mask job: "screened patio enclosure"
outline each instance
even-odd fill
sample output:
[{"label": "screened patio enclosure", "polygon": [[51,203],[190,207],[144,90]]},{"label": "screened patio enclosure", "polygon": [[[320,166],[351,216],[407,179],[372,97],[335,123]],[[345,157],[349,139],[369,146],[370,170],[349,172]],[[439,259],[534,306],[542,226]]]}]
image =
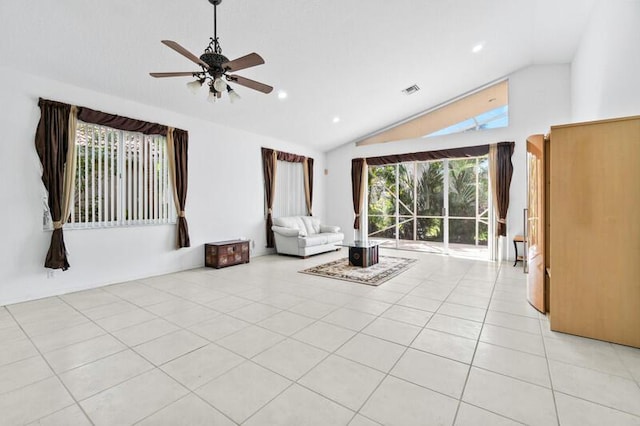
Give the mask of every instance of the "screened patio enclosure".
[{"label": "screened patio enclosure", "polygon": [[369,238],[383,241],[383,246],[404,249],[434,252],[489,260],[489,247],[493,215],[489,190],[488,156],[470,158],[406,162],[395,164],[368,167],[368,194],[366,232]]}]

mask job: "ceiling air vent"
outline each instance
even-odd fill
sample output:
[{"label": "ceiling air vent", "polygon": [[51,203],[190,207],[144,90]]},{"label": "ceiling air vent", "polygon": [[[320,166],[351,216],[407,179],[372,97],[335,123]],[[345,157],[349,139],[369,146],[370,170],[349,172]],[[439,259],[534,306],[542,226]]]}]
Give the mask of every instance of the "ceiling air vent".
[{"label": "ceiling air vent", "polygon": [[413,85],[409,87],[402,90],[402,92],[408,95],[412,94],[420,90],[420,89],[417,85]]}]

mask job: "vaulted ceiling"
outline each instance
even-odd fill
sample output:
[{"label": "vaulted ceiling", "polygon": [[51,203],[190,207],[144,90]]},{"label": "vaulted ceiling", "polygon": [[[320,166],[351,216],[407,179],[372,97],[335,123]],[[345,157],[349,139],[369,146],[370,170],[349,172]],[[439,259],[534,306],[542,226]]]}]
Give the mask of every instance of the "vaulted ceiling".
[{"label": "vaulted ceiling", "polygon": [[[191,78],[153,79],[147,74],[151,71],[192,71],[198,67],[160,43],[164,38],[176,41],[199,56],[213,34],[213,8],[207,0],[58,0],[54,1],[2,0],[0,6],[2,44],[0,48],[0,65],[240,129],[326,150],[356,139],[530,65],[571,62],[595,0],[271,0],[224,0],[218,8],[218,34],[225,56],[235,58],[254,51],[263,56],[267,64],[238,72],[242,75],[275,86],[274,92],[268,96],[237,85],[242,101],[230,105],[227,98],[214,104],[206,103],[206,88],[194,96],[184,86]],[[422,90],[407,97],[401,90],[416,83]],[[285,100],[277,99],[279,90],[288,92]],[[484,47],[478,54],[471,51],[478,43]]]}]

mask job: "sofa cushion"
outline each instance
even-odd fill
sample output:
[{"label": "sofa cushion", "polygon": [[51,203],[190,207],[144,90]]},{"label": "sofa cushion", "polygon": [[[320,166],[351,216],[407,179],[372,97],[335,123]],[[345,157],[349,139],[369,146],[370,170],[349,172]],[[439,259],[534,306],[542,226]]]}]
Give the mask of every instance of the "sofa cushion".
[{"label": "sofa cushion", "polygon": [[337,233],[340,231],[340,227],[339,226],[321,225],[320,224],[320,229],[319,233]]},{"label": "sofa cushion", "polygon": [[294,228],[289,228],[277,226],[273,225],[271,228],[274,233],[276,233],[286,237],[298,237],[299,235],[299,230]]},{"label": "sofa cushion", "polygon": [[320,220],[314,217],[310,216],[301,216],[300,218],[304,224],[306,228],[307,232],[307,235],[311,235],[320,233],[320,227],[321,229]]},{"label": "sofa cushion", "polygon": [[336,232],[334,233],[322,233],[317,235],[323,235],[327,237],[327,243],[338,243],[343,241],[344,237],[343,233]]},{"label": "sofa cushion", "polygon": [[298,246],[301,248],[316,246],[326,244],[327,242],[327,234],[315,234],[302,238],[298,238]]},{"label": "sofa cushion", "polygon": [[299,236],[304,236],[308,235],[307,227],[305,225],[300,216],[294,216],[290,217],[281,217],[273,219],[273,225],[280,226],[280,227],[296,229],[299,231]]}]

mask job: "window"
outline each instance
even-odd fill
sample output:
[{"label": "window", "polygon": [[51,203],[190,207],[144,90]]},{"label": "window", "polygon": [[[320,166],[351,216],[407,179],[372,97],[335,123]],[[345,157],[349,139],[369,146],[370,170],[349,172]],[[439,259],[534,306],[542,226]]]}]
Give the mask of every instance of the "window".
[{"label": "window", "polygon": [[[379,166],[368,166],[368,195],[367,220],[368,236],[380,240],[386,246],[408,249],[435,251],[445,253],[454,251],[471,253],[469,245],[483,250],[488,244],[489,219],[492,215],[489,203],[488,156],[482,157],[408,162]],[[475,250],[480,255],[489,251]]]},{"label": "window", "polygon": [[276,178],[276,187],[273,210],[273,216],[278,217],[304,215],[308,214],[307,213],[304,188],[304,163],[297,162],[277,161]]},{"label": "window", "polygon": [[433,109],[427,111],[415,117],[357,142],[357,146],[373,144],[406,139],[414,139],[452,134],[456,133],[508,127],[509,123],[508,108],[508,79],[461,96]]},{"label": "window", "polygon": [[504,105],[461,121],[457,123],[427,135],[427,137],[432,137],[465,132],[508,127],[508,105]]},{"label": "window", "polygon": [[77,229],[134,225],[176,223],[176,215],[173,200],[173,192],[169,174],[166,137],[158,135],[145,135],[141,133],[123,131],[78,121],[76,136],[76,171],[74,196],[70,209],[70,216],[65,228]]}]

